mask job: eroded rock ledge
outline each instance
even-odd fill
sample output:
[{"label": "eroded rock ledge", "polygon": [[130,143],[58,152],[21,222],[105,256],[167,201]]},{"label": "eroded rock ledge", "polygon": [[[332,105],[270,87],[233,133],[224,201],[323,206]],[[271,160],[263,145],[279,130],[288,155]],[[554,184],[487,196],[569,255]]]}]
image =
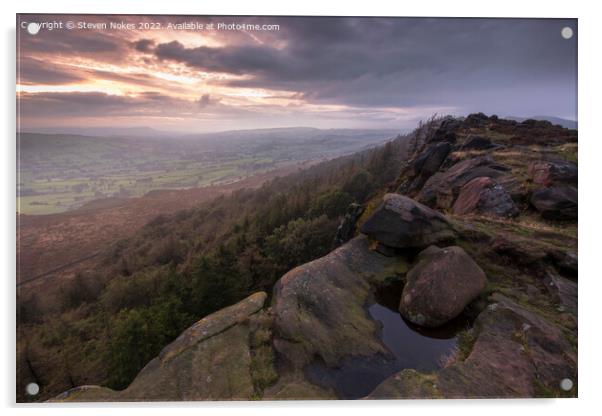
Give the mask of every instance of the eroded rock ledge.
[{"label": "eroded rock ledge", "polygon": [[149,362],[140,372],[133,382],[123,392],[97,386],[83,386],[72,389],[56,397],[53,401],[136,401],[211,400],[248,400],[254,396],[254,385],[251,371],[252,361],[251,347],[249,343],[253,321],[259,319],[265,313],[262,309],[267,296],[265,292],[258,292],[232,306],[223,309],[202,319],[184,332],[173,342],[163,349],[159,356]]}]

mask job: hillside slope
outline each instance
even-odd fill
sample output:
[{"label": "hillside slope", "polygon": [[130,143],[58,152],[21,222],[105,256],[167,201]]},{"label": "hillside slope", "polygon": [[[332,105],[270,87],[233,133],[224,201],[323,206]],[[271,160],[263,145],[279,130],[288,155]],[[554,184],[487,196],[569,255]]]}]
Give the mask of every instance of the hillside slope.
[{"label": "hillside slope", "polygon": [[[29,236],[53,250],[46,250],[33,264],[63,264],[90,251],[90,242],[96,242],[96,255],[65,270],[20,286],[18,291],[17,396],[20,401],[45,400],[71,387],[83,384],[102,384],[119,390],[129,385],[140,370],[170,342],[198,319],[233,304],[258,291],[271,292],[274,283],[289,269],[327,254],[354,231],[349,228],[336,232],[343,217],[356,218],[364,203],[397,179],[406,153],[406,136],[400,136],[383,146],[286,172],[263,181],[241,183],[210,199],[186,198],[188,190],[157,193],[113,207],[96,207],[76,215],[59,214],[44,219],[59,220],[50,227],[48,221],[30,221]],[[25,385],[33,380],[42,387],[36,398],[24,394]],[[22,253],[36,254],[31,245]],[[73,219],[80,219],[79,224],[72,224]]]},{"label": "hillside slope", "polygon": [[[411,135],[411,156],[396,182],[378,194],[366,202],[363,216],[347,216],[340,227],[363,232],[323,257],[290,270],[274,285],[271,302],[264,305],[265,294],[259,293],[199,321],[149,363],[128,388],[119,392],[90,386],[71,389],[55,399],[63,401],[110,400],[176,400],[370,398],[548,397],[577,395],[577,132],[530,120],[521,123],[475,114],[463,119],[444,118],[423,125]],[[456,332],[457,346],[431,371],[397,365],[382,326],[368,311],[382,288],[396,299],[402,316],[418,331],[425,331],[430,322],[450,321],[459,314],[470,317],[470,323]],[[348,378],[362,387],[350,390]]]}]

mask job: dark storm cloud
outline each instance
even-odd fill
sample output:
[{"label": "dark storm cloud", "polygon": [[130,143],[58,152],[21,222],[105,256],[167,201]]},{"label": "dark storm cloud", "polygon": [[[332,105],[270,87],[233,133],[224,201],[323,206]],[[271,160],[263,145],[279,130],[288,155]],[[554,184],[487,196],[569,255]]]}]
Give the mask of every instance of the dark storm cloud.
[{"label": "dark storm cloud", "polygon": [[[426,19],[394,18],[378,19],[344,18],[279,18],[278,22],[282,28],[280,36],[286,40],[286,46],[280,49],[269,42],[262,44],[238,44],[229,46],[187,48],[178,41],[160,44],[152,51],[158,59],[179,62],[204,71],[214,71],[251,76],[243,80],[232,81],[229,85],[301,92],[306,99],[317,102],[340,103],[358,106],[387,106],[442,105],[512,111],[512,105],[525,107],[525,111],[536,107],[542,96],[557,96],[558,104],[556,113],[568,111],[575,108],[574,93],[576,86],[576,39],[566,40],[559,35],[563,26],[577,27],[575,20],[511,19]],[[573,90],[573,97],[565,95]],[[508,91],[516,92],[510,97]]]},{"label": "dark storm cloud", "polygon": [[54,66],[48,66],[44,61],[31,58],[23,58],[18,61],[17,74],[18,82],[21,84],[43,84],[56,85],[73,83],[85,79],[82,75],[69,68]]},{"label": "dark storm cloud", "polygon": [[[215,31],[210,35],[223,47],[191,46],[191,38],[178,40],[178,32],[161,31],[161,36],[174,33],[169,41],[159,41],[152,31],[127,33],[118,31],[49,31],[33,36],[20,31],[19,39],[20,80],[23,84],[66,85],[86,79],[101,79],[140,86],[146,89],[188,95],[187,86],[156,78],[152,73],[110,72],[102,69],[68,67],[61,59],[83,58],[105,64],[126,65],[131,62],[156,69],[165,63],[179,63],[200,71],[225,73],[245,77],[220,79],[210,78],[207,82],[234,87],[260,88],[274,91],[274,96],[321,104],[340,104],[348,106],[350,115],[355,107],[377,119],[382,108],[452,108],[459,114],[476,111],[527,116],[539,114],[576,117],[577,39],[562,39],[560,32],[564,26],[571,26],[577,35],[577,20],[539,19],[500,19],[261,17],[127,16],[69,16],[71,20],[135,21],[143,20],[178,23],[194,20],[205,22],[280,24],[280,31]],[[61,103],[63,110],[53,110],[64,115],[109,111],[144,111],[143,105],[149,106],[151,112],[159,112],[159,97],[139,95],[135,98],[98,95],[98,103],[74,104],[85,98],[68,93],[62,98],[40,94],[36,103],[29,95],[26,108],[47,112],[40,103]],[[222,105],[219,96],[199,94],[199,98],[186,107],[184,101],[173,98],[172,107],[190,112],[212,110],[234,111]],[[58,19],[67,20],[65,16],[24,16],[18,18],[34,21]],[[54,65],[38,65],[50,59]]]},{"label": "dark storm cloud", "polygon": [[193,67],[209,71],[226,72],[234,74],[250,74],[259,75],[263,73],[277,73],[287,74],[290,70],[285,66],[287,61],[283,59],[278,50],[273,48],[250,45],[219,48],[206,47],[186,48],[178,41],[173,41],[169,43],[158,45],[154,51],[155,55],[162,60],[170,60],[185,63]]},{"label": "dark storm cloud", "polygon": [[21,95],[21,112],[26,115],[35,115],[41,117],[49,116],[68,117],[107,115],[130,115],[138,113],[154,114],[159,113],[168,106],[172,109],[180,108],[187,103],[177,99],[157,93],[149,92],[136,97],[112,95],[98,92],[80,92],[58,93],[51,92],[30,94],[26,93]]},{"label": "dark storm cloud", "polygon": [[155,44],[155,42],[151,39],[141,39],[133,43],[133,46],[137,51],[142,52],[150,52]]},{"label": "dark storm cloud", "polygon": [[42,118],[47,117],[79,117],[114,116],[124,117],[139,116],[181,116],[183,112],[191,116],[199,115],[206,109],[219,105],[219,111],[230,111],[227,106],[222,105],[207,94],[202,94],[198,100],[192,102],[187,100],[180,99],[156,92],[148,91],[135,96],[125,96],[113,95],[97,92],[55,92],[33,93],[22,93],[20,97],[20,115],[25,116],[30,116]]}]

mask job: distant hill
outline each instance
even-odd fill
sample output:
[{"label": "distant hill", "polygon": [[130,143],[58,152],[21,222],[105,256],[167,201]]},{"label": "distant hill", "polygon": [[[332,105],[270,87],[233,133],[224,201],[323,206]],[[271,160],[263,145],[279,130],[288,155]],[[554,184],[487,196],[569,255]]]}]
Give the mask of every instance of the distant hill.
[{"label": "distant hill", "polygon": [[578,129],[578,123],[577,121],[551,116],[537,116],[525,117],[507,116],[506,119],[514,120],[520,122],[528,119],[543,120],[548,121],[555,125],[559,125],[566,128],[573,129]]},{"label": "distant hill", "polygon": [[47,128],[28,129],[28,132],[34,133],[78,135],[104,137],[158,137],[173,136],[173,134],[168,132],[158,130],[148,127],[133,127],[129,128],[111,127],[45,127]]}]

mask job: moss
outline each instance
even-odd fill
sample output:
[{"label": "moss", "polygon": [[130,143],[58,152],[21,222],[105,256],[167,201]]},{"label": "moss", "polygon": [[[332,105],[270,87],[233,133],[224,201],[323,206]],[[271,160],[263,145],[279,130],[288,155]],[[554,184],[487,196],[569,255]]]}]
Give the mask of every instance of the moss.
[{"label": "moss", "polygon": [[437,378],[435,374],[428,374],[422,373],[415,371],[403,371],[407,376],[407,381],[421,389],[423,393],[428,397],[433,398],[444,398],[440,392],[437,387]]},{"label": "moss", "polygon": [[252,325],[255,330],[250,333],[249,339],[249,343],[251,354],[250,371],[254,389],[253,395],[249,399],[254,400],[261,399],[264,389],[272,385],[278,380],[278,374],[275,368],[275,355],[271,344],[272,336],[269,326],[270,322],[268,318],[264,316],[252,317]]},{"label": "moss", "polygon": [[370,394],[369,398],[374,399],[405,399],[414,398],[418,399],[431,398],[444,398],[442,394],[437,387],[437,374],[424,373],[411,369],[405,369],[395,375],[390,377],[382,383]]},{"label": "moss", "polygon": [[558,388],[554,388],[547,386],[540,381],[536,379],[533,381],[534,397],[539,398],[566,398],[577,397],[577,387],[575,384],[570,391],[565,391]]},{"label": "moss", "polygon": [[489,127],[488,126],[485,130],[484,135],[492,141],[498,143],[502,143],[510,141],[510,139],[514,136],[511,134],[509,134],[493,130]]},{"label": "moss", "polygon": [[262,346],[254,350],[252,355],[250,369],[252,378],[256,393],[262,393],[265,388],[275,383],[278,379],[278,375],[275,369],[275,356],[272,348],[268,345],[262,345]]},{"label": "moss", "polygon": [[384,193],[380,193],[370,199],[365,205],[364,211],[360,217],[357,222],[357,228],[359,229],[364,222],[373,214],[381,203],[384,195]]},{"label": "moss", "polygon": [[289,374],[286,379],[282,379],[274,386],[266,390],[265,395],[261,398],[268,400],[328,400],[337,399],[335,392],[331,389],[325,389],[306,381],[302,374]]},{"label": "moss", "polygon": [[558,397],[555,391],[546,386],[538,380],[534,380],[533,385],[534,392],[534,396],[537,398],[553,398]]},{"label": "moss", "polygon": [[385,268],[380,272],[370,276],[369,279],[370,283],[378,285],[385,284],[388,282],[400,280],[404,277],[409,268],[409,262],[401,256],[397,256],[395,263]]},{"label": "moss", "polygon": [[250,401],[258,401],[262,400],[262,398],[261,394],[257,393],[258,392],[253,392],[249,398]]},{"label": "moss", "polygon": [[464,361],[471,353],[477,338],[474,328],[470,328],[462,331],[457,334],[457,338],[458,342],[457,346],[458,348],[458,355],[457,357],[459,361]]}]

